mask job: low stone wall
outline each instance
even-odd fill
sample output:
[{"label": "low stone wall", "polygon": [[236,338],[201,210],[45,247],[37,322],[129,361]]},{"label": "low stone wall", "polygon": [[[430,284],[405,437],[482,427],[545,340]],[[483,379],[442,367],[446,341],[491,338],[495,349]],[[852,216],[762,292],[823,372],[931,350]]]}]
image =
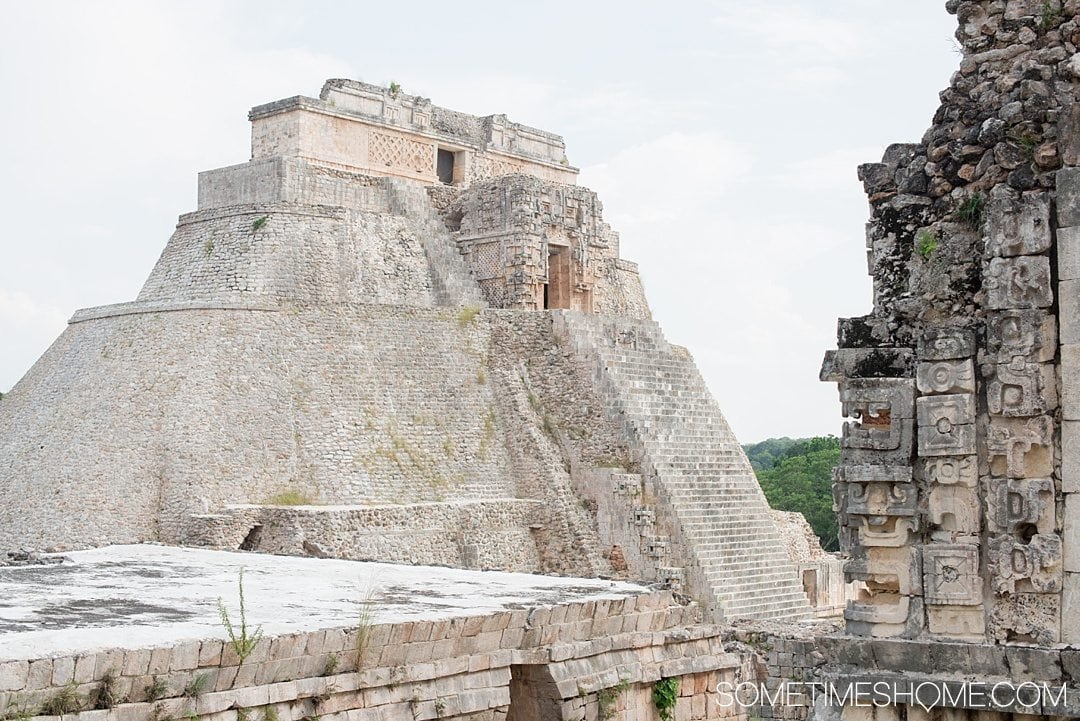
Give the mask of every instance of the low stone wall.
[{"label": "low stone wall", "polygon": [[320,719],[327,721],[415,721],[419,719],[644,719],[653,717],[652,684],[660,678],[679,678],[679,690],[674,712],[677,719],[747,718],[746,712],[718,705],[714,691],[719,680],[751,677],[756,669],[752,653],[724,651],[730,638],[721,627],[694,625],[699,609],[675,605],[667,592],[507,611],[485,615],[367,626],[359,625],[262,639],[247,658],[239,658],[232,643],[218,639],[192,641],[169,647],[107,650],[75,656],[0,660],[0,706],[10,718],[48,720],[61,715],[73,721],[158,721],[183,718],[204,721],[292,721]]},{"label": "low stone wall", "polygon": [[537,548],[529,529],[542,523],[544,507],[540,501],[504,499],[489,501],[469,501],[381,506],[280,506],[238,505],[227,508],[224,513],[193,516],[188,543],[228,550],[239,549],[269,553],[417,564],[532,572],[540,571]]}]

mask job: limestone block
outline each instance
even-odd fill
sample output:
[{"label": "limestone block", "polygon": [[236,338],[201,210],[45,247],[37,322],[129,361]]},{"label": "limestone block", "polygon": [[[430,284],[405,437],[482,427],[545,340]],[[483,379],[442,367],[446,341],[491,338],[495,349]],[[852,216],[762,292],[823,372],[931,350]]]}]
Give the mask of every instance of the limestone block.
[{"label": "limestone block", "polygon": [[1073,226],[1057,228],[1057,242],[1056,246],[1058,266],[1058,280],[1080,280],[1080,226]]},{"label": "limestone block", "polygon": [[1049,307],[1053,302],[1049,261],[1045,256],[1023,256],[1014,258],[994,258],[989,261],[984,274],[984,286],[987,292],[987,307],[994,310],[1013,309],[1028,309]]},{"label": "limestone block", "polygon": [[986,257],[1003,257],[1037,255],[1050,249],[1052,242],[1049,199],[1046,193],[1028,193],[1019,198],[999,196],[991,198],[988,209]]},{"label": "limestone block", "polygon": [[[1065,621],[1061,625],[1061,642],[1072,645],[1080,645],[1080,623],[1075,619],[1080,619],[1080,573],[1065,572],[1064,576],[1061,613]],[[1079,659],[1080,654],[1076,654]]]},{"label": "limestone block", "polygon": [[926,394],[942,394],[975,393],[974,369],[972,360],[968,358],[963,360],[946,360],[926,362],[920,362],[917,368],[917,387],[920,392]]},{"label": "limestone block", "polygon": [[1028,417],[1042,414],[1057,407],[1056,384],[1052,365],[1026,362],[1021,358],[1015,358],[1007,364],[998,364],[987,386],[987,404],[990,413],[1009,417]]},{"label": "limestone block", "polygon": [[1025,544],[1010,536],[994,536],[989,541],[988,564],[991,574],[991,585],[997,594],[1010,594],[1020,592],[1054,593],[1061,590],[1062,558],[1062,542],[1059,536],[1051,534],[1036,534]]},{"label": "limestone block", "polygon": [[978,476],[977,457],[972,455],[954,457],[946,456],[932,457],[923,460],[924,468],[924,477],[932,483],[944,485],[959,485],[972,488],[977,484]]},{"label": "limestone block", "polygon": [[1060,344],[1080,344],[1080,280],[1063,280],[1058,283],[1059,301]]},{"label": "limestone block", "polygon": [[918,341],[918,355],[921,360],[930,361],[950,360],[967,358],[973,356],[976,350],[974,333],[970,329],[948,328],[933,328],[925,331]]},{"label": "limestone block", "polygon": [[1065,493],[1075,493],[1080,492],[1080,421],[1066,420],[1061,423],[1061,490]]},{"label": "limestone block", "polygon": [[1043,534],[1054,534],[1056,522],[1054,484],[1052,479],[1009,479],[989,478],[987,482],[986,494],[988,527],[991,532],[1024,535],[1029,528]]},{"label": "limestone block", "polygon": [[1057,216],[1057,224],[1059,228],[1080,225],[1080,168],[1064,168],[1058,171],[1055,178],[1057,194],[1056,202]]},{"label": "limestone block", "polygon": [[986,448],[991,461],[991,472],[996,475],[1020,478],[1025,477],[1050,477],[1053,472],[1053,455],[1051,446],[1053,437],[1053,419],[1046,415],[1028,419],[992,417],[987,429]]},{"label": "limestone block", "polygon": [[154,675],[160,675],[168,672],[172,654],[170,648],[156,648],[151,651],[151,656],[147,673]]},{"label": "limestone block", "polygon": [[1071,572],[1080,572],[1080,494],[1074,493],[1064,493],[1062,533],[1064,548],[1064,570]]},{"label": "limestone block", "polygon": [[53,667],[52,686],[63,686],[73,680],[75,665],[75,658],[65,656],[57,658],[53,660]]},{"label": "limestone block", "polygon": [[79,684],[88,683],[94,680],[94,674],[96,663],[96,656],[92,655],[85,655],[77,658],[73,677],[74,682]]},{"label": "limestone block", "polygon": [[124,664],[122,670],[123,676],[142,676],[148,673],[149,666],[152,653],[151,649],[136,649],[125,652]]},{"label": "limestone block", "polygon": [[1075,344],[1061,345],[1061,361],[1060,365],[1061,383],[1061,406],[1063,419],[1075,421],[1080,420],[1080,345]]},{"label": "limestone block", "polygon": [[975,534],[979,533],[981,516],[978,498],[975,489],[960,485],[937,485],[932,487],[928,496],[928,510],[931,523],[943,530],[959,534]]},{"label": "limestone block", "polygon": [[51,659],[41,659],[30,662],[26,684],[26,690],[38,690],[47,688],[51,686],[53,671],[53,663]]},{"label": "limestone block", "polygon": [[173,647],[169,668],[170,671],[177,671],[194,669],[198,667],[201,644],[197,641],[192,641],[179,644]]},{"label": "limestone block", "polygon": [[26,661],[9,661],[0,663],[0,691],[19,691],[25,688],[30,664]]},{"label": "limestone block", "polygon": [[939,396],[925,396],[918,399],[919,452],[921,456],[954,455],[963,455],[975,453],[974,404],[974,396],[970,394],[955,394]]},{"label": "limestone block", "polygon": [[1057,346],[1057,327],[1055,315],[1038,310],[1004,310],[988,312],[987,316],[986,335],[987,351],[991,361],[998,363],[1007,363],[1018,357],[1039,362],[1048,362],[1054,359]]},{"label": "limestone block", "polygon": [[990,636],[1000,642],[1011,641],[1019,637],[1028,639],[1040,645],[1051,645],[1057,643],[1060,635],[1060,596],[1052,593],[1018,593],[994,598],[987,619],[987,630]]},{"label": "limestone block", "polygon": [[984,638],[985,632],[984,609],[979,605],[965,606],[941,606],[927,605],[927,612],[928,629],[931,634],[948,638],[967,640],[980,640]]},{"label": "limestone block", "polygon": [[979,560],[978,547],[970,544],[931,544],[923,548],[924,596],[927,604],[938,605],[967,606],[980,604],[982,599],[982,581],[978,573]]}]

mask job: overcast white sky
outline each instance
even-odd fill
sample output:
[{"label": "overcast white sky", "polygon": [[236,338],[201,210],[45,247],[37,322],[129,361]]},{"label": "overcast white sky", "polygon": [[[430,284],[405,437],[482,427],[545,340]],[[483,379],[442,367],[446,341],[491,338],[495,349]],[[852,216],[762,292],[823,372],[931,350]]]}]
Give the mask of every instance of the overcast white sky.
[{"label": "overcast white sky", "polygon": [[622,235],[622,256],[639,262],[652,308],[670,340],[689,347],[741,441],[840,432],[835,386],[816,380],[823,351],[835,345],[835,317],[864,314],[871,305],[862,238],[868,210],[855,173],[857,163],[877,161],[888,143],[917,141],[931,121],[938,94],[959,62],[950,39],[955,25],[942,0],[717,0],[713,2],[341,2],[319,1],[35,2],[0,0],[0,215],[0,391],[11,388],[61,331],[75,308],[133,300],[174,228],[177,214],[195,209],[196,171],[242,162],[249,157],[249,107],[296,94],[316,96],[326,77],[351,77],[382,84],[393,81],[444,106],[477,114],[507,113],[512,119],[564,135],[571,163],[582,168],[581,183],[599,191],[608,219]]}]

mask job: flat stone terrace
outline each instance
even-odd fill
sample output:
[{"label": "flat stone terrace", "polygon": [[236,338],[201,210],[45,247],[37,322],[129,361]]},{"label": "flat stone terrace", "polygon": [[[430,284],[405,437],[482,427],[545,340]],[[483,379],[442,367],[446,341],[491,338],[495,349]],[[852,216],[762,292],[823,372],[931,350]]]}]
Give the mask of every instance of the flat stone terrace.
[{"label": "flat stone terrace", "polygon": [[262,626],[267,636],[355,625],[369,598],[371,624],[429,621],[594,600],[614,599],[650,593],[641,585],[601,580],[294,557],[148,545],[115,546],[67,554],[70,563],[0,568],[0,660],[75,654],[107,648],[134,648],[168,645],[189,640],[228,637],[219,617],[219,597],[239,624],[238,576],[244,568],[245,606],[249,623]]}]

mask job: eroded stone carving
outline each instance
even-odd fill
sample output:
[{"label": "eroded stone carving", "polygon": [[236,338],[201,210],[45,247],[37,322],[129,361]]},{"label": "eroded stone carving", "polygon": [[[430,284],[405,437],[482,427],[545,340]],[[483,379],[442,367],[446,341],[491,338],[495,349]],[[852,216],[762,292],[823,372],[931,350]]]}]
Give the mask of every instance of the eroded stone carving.
[{"label": "eroded stone carving", "polygon": [[1043,364],[1026,362],[1023,358],[1018,357],[1005,364],[997,365],[987,388],[987,401],[989,413],[1012,417],[1025,417],[1038,415],[1055,406],[1052,396],[1052,381],[1043,379]]},{"label": "eroded stone carving", "polygon": [[987,306],[992,309],[1024,309],[1049,307],[1053,301],[1049,261],[1045,256],[1023,256],[1014,258],[992,258],[985,271],[984,283],[987,293]]},{"label": "eroded stone carving", "polygon": [[972,330],[951,328],[937,328],[925,331],[918,341],[918,357],[924,361],[934,361],[960,359],[972,356],[975,352],[975,338]]},{"label": "eroded stone carving", "polygon": [[987,480],[987,513],[988,523],[992,531],[1017,535],[1030,535],[1030,531],[1034,530],[1041,534],[1053,534],[1055,527],[1054,483],[1052,479],[1002,479],[992,478]]},{"label": "eroded stone carving", "polygon": [[[1049,450],[1053,434],[1053,420],[1046,415],[1024,420],[1001,418],[992,418],[987,430],[986,447],[992,462],[992,472],[1019,478],[1027,476],[1047,476],[1052,472],[1052,455]],[[1005,467],[1002,473],[994,469],[993,462],[995,458],[1005,458]]]},{"label": "eroded stone carving", "polygon": [[910,379],[846,379],[839,384],[842,407],[844,416],[858,420],[844,423],[842,443],[846,448],[879,451],[896,451],[895,455],[906,459],[910,454],[914,391],[914,381]]},{"label": "eroded stone carving", "polygon": [[978,574],[978,546],[965,544],[934,544],[923,549],[924,595],[927,604],[952,605],[977,605],[981,603],[982,596],[981,579]]},{"label": "eroded stone carving", "polygon": [[1008,310],[987,313],[987,350],[991,361],[999,363],[1008,363],[1018,356],[1031,360],[1045,362],[1052,360],[1056,351],[1057,337],[1055,316],[1036,310]]},{"label": "eroded stone carving", "polygon": [[975,393],[975,383],[973,363],[969,358],[964,360],[948,360],[919,363],[917,371],[917,387],[920,392],[926,394],[942,394]]},{"label": "eroded stone carving", "polygon": [[938,485],[931,488],[928,498],[928,508],[930,521],[941,530],[950,532],[950,534],[978,534],[980,527],[981,512],[975,489],[960,485]]},{"label": "eroded stone carving", "polygon": [[990,539],[988,561],[992,569],[992,587],[997,594],[1010,594],[1019,591],[1047,593],[1060,591],[1062,584],[1062,542],[1059,536],[1051,534],[1035,534],[1026,544],[1010,536],[996,536]]},{"label": "eroded stone carving", "polygon": [[918,552],[911,548],[868,548],[864,558],[849,561],[845,568],[845,574],[848,579],[862,581],[865,585],[865,591],[859,598],[851,601],[845,613],[849,631],[863,635],[886,636],[916,635],[921,624],[922,600],[922,579],[918,569]]},{"label": "eroded stone carving", "polygon": [[1061,612],[1061,603],[1060,596],[1053,594],[1018,593],[1007,596],[995,598],[987,620],[987,632],[999,642],[1009,642],[1026,641],[1046,645],[1057,643],[1059,636],[1059,619]]},{"label": "eroded stone carving", "polygon": [[969,487],[974,487],[978,479],[977,460],[975,456],[962,456],[958,457],[937,457],[924,459],[924,476],[929,482],[945,485],[957,484]]},{"label": "eroded stone carving", "polygon": [[1004,197],[995,197],[991,199],[988,210],[986,253],[987,257],[1036,255],[1047,251],[1051,245],[1050,205],[1046,193],[1033,194],[1029,193],[1020,198]]},{"label": "eroded stone carving", "polygon": [[920,397],[917,402],[918,419],[919,454],[923,456],[948,455],[967,455],[975,452],[974,397],[969,394]]}]

